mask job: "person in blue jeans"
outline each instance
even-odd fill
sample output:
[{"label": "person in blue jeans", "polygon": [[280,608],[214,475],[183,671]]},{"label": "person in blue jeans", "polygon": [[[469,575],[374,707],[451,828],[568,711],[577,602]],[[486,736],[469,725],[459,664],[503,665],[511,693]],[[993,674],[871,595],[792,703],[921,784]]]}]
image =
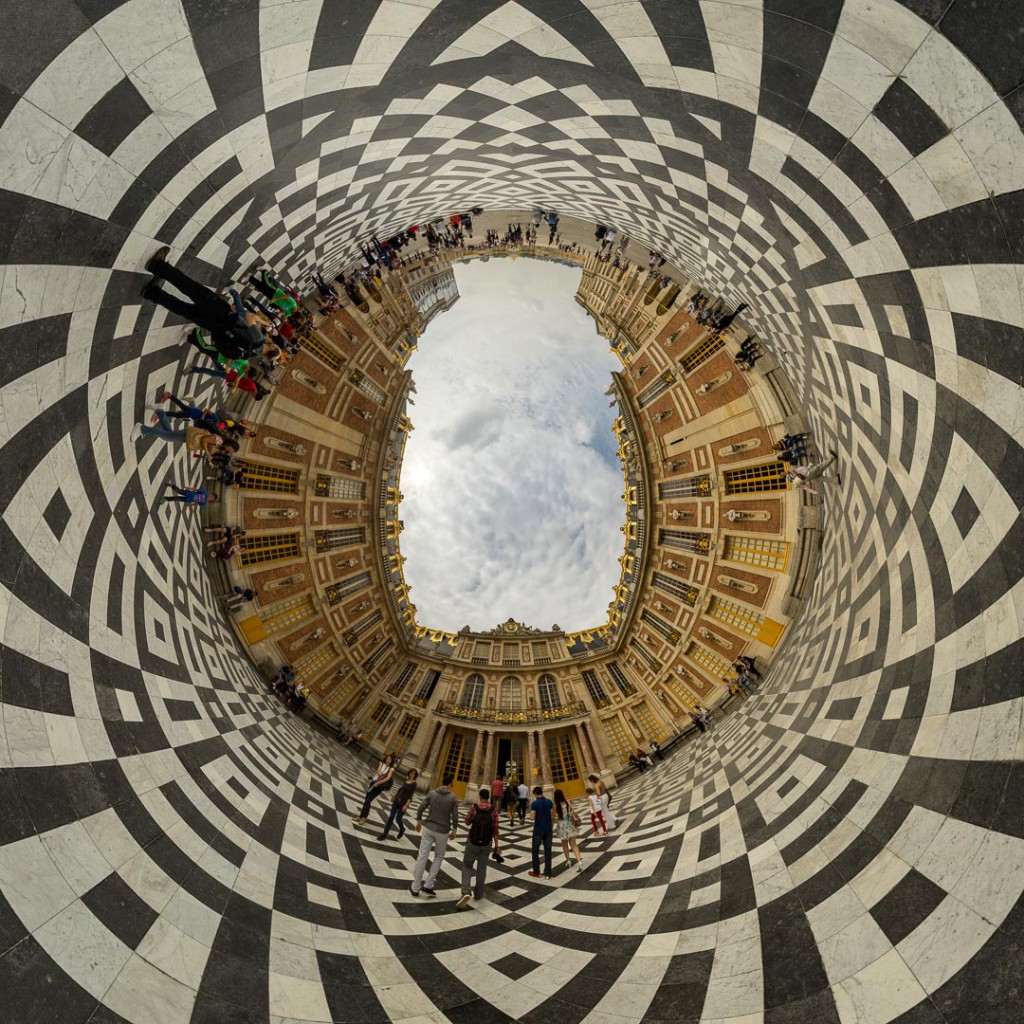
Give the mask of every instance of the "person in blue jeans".
[{"label": "person in blue jeans", "polygon": [[543,877],[550,880],[552,872],[552,848],[553,830],[552,813],[553,805],[551,800],[545,797],[541,786],[537,786],[532,790],[535,798],[530,807],[533,825],[532,844],[532,869],[528,875],[536,878],[540,877],[540,850],[543,845],[545,866]]},{"label": "person in blue jeans", "polygon": [[388,818],[384,828],[378,839],[383,840],[387,839],[393,824],[397,825],[397,835],[400,840],[405,834],[404,814],[416,792],[416,781],[418,777],[417,769],[410,769],[407,773],[405,782],[400,788],[392,800]]},{"label": "person in blue jeans", "polygon": [[181,488],[171,484],[166,484],[175,493],[171,496],[163,495],[160,499],[160,503],[178,502],[189,505],[206,506],[208,502],[217,500],[217,493],[210,494],[204,488]]}]

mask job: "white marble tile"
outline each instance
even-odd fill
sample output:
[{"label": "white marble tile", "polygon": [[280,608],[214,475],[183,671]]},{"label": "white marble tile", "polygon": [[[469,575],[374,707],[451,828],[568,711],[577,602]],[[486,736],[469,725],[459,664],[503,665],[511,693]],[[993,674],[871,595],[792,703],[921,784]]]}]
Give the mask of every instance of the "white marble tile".
[{"label": "white marble tile", "polygon": [[76,894],[62,876],[38,837],[33,836],[0,848],[0,882],[6,899],[25,927],[32,931],[75,901]]},{"label": "white marble tile", "polygon": [[926,998],[926,993],[896,950],[892,950],[875,960],[861,971],[842,981],[832,992],[842,1024],[885,1024],[899,1014]]},{"label": "white marble tile", "polygon": [[186,1024],[190,1019],[197,992],[177,981],[168,974],[149,963],[134,952],[105,995],[104,1002],[121,1015],[140,1024]]},{"label": "white marble tile", "polygon": [[44,924],[32,936],[46,951],[57,965],[73,977],[97,1000],[102,999],[106,991],[131,956],[131,950],[101,923],[94,913],[80,901],[76,901]]},{"label": "white marble tile", "polygon": [[189,36],[189,26],[183,9],[179,3],[168,3],[163,0],[131,0],[97,22],[94,28],[114,58],[126,72],[132,71],[180,40]]},{"label": "white marble tile", "polygon": [[920,925],[898,944],[897,949],[921,985],[933,992],[950,979],[995,932],[995,927],[965,905],[948,896]]}]

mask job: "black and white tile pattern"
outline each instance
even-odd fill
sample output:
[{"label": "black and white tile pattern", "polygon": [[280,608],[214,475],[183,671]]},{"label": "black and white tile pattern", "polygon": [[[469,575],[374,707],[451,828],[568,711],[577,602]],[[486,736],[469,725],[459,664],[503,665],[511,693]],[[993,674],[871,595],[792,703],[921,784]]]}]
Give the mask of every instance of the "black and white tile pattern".
[{"label": "black and white tile pattern", "polygon": [[[1003,0],[744,0],[296,0],[15,0],[0,65],[0,326],[4,355],[0,397],[0,600],[3,731],[0,735],[0,1019],[22,1022],[403,1021],[711,1021],[745,1024],[1019,1021],[1024,943],[1024,774],[1021,763],[1024,437],[1021,213],[1024,208],[1024,9]],[[829,496],[822,569],[808,606],[761,691],[712,733],[615,796],[623,831],[585,843],[588,871],[539,886],[525,878],[523,842],[494,877],[494,900],[465,914],[408,896],[411,848],[349,826],[362,768],[267,699],[212,602],[196,521],[153,504],[164,482],[195,472],[163,445],[128,443],[128,427],[181,370],[180,330],[138,299],[142,261],[160,240],[193,272],[221,286],[266,263],[293,279],[342,265],[360,237],[466,207],[535,205],[616,225],[736,304],[799,385],[815,430],[841,452],[844,483]]]}]

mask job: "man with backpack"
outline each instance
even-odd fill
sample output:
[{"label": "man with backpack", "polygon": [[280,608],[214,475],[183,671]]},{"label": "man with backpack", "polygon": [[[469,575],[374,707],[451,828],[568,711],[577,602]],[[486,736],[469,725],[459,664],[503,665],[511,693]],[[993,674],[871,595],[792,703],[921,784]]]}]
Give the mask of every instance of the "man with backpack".
[{"label": "man with backpack", "polygon": [[[209,288],[195,281],[179,269],[166,262],[170,249],[164,246],[147,261],[145,269],[154,277],[141,291],[142,297],[190,321],[198,327],[210,332],[212,342],[217,351],[228,358],[246,358],[262,349],[264,338],[254,316],[246,311],[238,292],[232,291],[232,305]],[[165,280],[183,293],[191,301],[187,302],[165,291],[161,286]]]},{"label": "man with backpack", "polygon": [[[490,791],[481,788],[478,802],[468,809],[465,821],[469,828],[462,864],[461,895],[457,903],[457,909],[464,909],[473,897],[478,900],[483,898],[489,854],[492,844],[495,853],[499,858],[499,822],[500,814],[497,806],[490,803]],[[471,897],[470,884],[475,870],[475,883]]]}]

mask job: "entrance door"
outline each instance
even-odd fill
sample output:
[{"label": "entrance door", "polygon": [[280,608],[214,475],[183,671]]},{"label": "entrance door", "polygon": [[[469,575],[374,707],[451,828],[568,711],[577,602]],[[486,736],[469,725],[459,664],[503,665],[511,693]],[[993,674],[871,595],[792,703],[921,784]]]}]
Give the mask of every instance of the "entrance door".
[{"label": "entrance door", "polygon": [[454,775],[452,790],[460,799],[464,801],[472,762],[475,735],[453,730],[450,735],[444,757],[441,762],[437,782],[438,786],[446,775]]},{"label": "entrance door", "polygon": [[500,775],[503,779],[511,774],[521,781],[525,776],[525,743],[521,736],[499,737],[496,745],[497,749],[496,764],[490,766],[494,773],[487,781]]},{"label": "entrance door", "polygon": [[553,786],[562,790],[567,799],[575,799],[583,796],[586,790],[579,766],[579,760],[576,754],[573,738],[570,732],[545,733]]}]

